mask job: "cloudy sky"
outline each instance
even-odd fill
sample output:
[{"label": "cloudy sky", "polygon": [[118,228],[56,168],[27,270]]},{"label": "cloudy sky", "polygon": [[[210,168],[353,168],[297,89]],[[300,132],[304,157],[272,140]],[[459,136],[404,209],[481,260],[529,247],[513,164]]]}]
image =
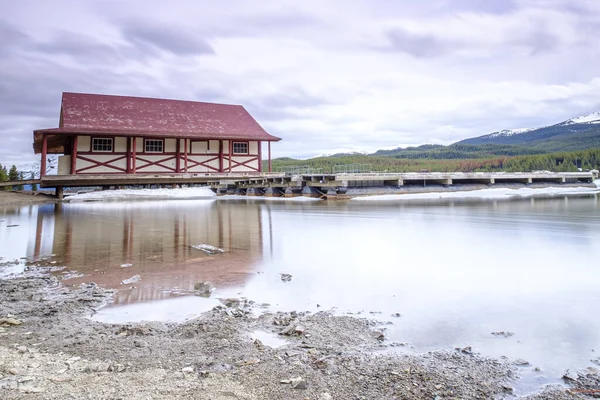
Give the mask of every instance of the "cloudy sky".
[{"label": "cloudy sky", "polygon": [[285,140],[273,146],[273,156],[310,157],[320,153],[344,150],[374,151],[378,149],[429,143],[445,144],[503,129],[541,126],[600,109],[600,0],[315,0],[287,1],[230,0],[221,2],[193,0],[86,0],[26,0],[3,1],[0,19],[0,164],[35,161],[31,146],[33,129],[57,127],[61,93],[67,91],[156,97],[243,104],[267,131]]}]

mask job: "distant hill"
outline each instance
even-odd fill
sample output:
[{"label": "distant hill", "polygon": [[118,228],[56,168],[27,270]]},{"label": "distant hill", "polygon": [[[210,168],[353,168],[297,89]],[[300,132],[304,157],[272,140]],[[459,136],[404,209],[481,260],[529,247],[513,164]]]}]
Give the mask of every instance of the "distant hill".
[{"label": "distant hill", "polygon": [[600,147],[600,112],[593,113],[567,120],[554,125],[536,128],[504,130],[481,136],[460,141],[453,145],[506,145],[523,147],[541,152],[570,151]]}]

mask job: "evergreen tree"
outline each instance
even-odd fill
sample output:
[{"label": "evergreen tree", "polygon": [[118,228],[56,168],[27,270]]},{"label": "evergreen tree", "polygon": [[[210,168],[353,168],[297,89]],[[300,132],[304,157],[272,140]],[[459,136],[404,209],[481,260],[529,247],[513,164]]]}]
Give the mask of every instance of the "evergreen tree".
[{"label": "evergreen tree", "polygon": [[[18,180],[24,180],[24,174],[22,171],[18,173]],[[21,183],[19,186],[18,184],[16,190],[24,190],[24,187]]]},{"label": "evergreen tree", "polygon": [[8,173],[8,180],[11,181],[15,181],[19,179],[19,173],[17,169],[16,165],[12,165]]},{"label": "evergreen tree", "polygon": [[[3,182],[8,181],[8,174],[6,168],[0,164],[0,182]],[[0,190],[7,190],[6,187],[0,187]]]},{"label": "evergreen tree", "polygon": [[[38,189],[38,185],[34,183],[31,186],[31,190],[33,191],[37,191]],[[31,180],[35,180],[36,179],[35,174],[32,170],[30,177]]]}]

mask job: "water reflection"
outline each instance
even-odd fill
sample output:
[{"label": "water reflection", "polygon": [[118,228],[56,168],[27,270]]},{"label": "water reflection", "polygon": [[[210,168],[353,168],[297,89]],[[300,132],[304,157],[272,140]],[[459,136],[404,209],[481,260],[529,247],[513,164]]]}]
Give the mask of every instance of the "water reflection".
[{"label": "water reflection", "polygon": [[[31,242],[29,256],[36,259],[49,254],[54,254],[53,260],[76,270],[85,276],[68,280],[68,284],[93,281],[104,286],[120,289],[114,303],[119,304],[159,299],[172,296],[173,292],[192,290],[195,283],[208,280],[218,287],[237,286],[243,285],[250,275],[256,273],[256,266],[263,256],[263,224],[260,209],[229,202],[205,201],[146,202],[101,204],[97,203],[55,204],[40,206],[37,211],[35,240]],[[199,244],[209,244],[226,250],[224,254],[210,255],[191,247]],[[121,285],[122,281],[135,275],[141,275],[141,281],[128,285]]]},{"label": "water reflection", "polygon": [[[152,302],[141,301],[171,297],[171,288],[191,289],[196,281],[212,280],[219,289],[218,296],[244,296],[281,310],[315,310],[331,309],[394,322],[385,333],[389,341],[408,342],[416,351],[469,346],[485,355],[527,359],[532,365],[522,370],[529,377],[521,386],[533,390],[539,382],[557,381],[565,370],[590,366],[600,347],[600,318],[596,310],[600,297],[600,245],[600,204],[597,194],[501,200],[454,199],[400,202],[338,202],[294,203],[257,200],[232,200],[65,204],[61,207],[45,206],[6,211],[0,216],[0,243],[9,243],[1,251],[16,254],[26,246],[30,257],[54,253],[58,262],[88,275],[72,282],[93,281],[119,289],[118,304],[138,302],[109,315],[114,321],[184,319],[214,305],[199,297],[181,297]],[[205,242],[229,250],[220,256],[209,256],[189,246]],[[119,282],[136,274],[143,278],[134,289]],[[498,338],[490,333],[500,331],[515,332],[511,338]],[[282,283],[279,273],[293,274],[291,282]],[[17,223],[21,226],[8,229],[1,224]],[[392,313],[402,313],[402,318],[391,318]],[[129,268],[119,267],[126,263],[134,264]]]}]

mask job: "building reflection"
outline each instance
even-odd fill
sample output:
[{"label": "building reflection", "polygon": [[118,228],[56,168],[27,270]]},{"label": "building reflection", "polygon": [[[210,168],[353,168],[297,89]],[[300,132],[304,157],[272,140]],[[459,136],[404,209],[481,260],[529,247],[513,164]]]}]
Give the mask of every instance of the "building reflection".
[{"label": "building reflection", "polygon": [[[52,254],[57,265],[66,265],[69,270],[84,275],[65,280],[65,284],[77,285],[84,282],[95,282],[105,287],[119,289],[114,303],[122,304],[166,298],[192,290],[196,282],[210,281],[218,288],[240,286],[257,273],[257,268],[263,257],[263,241],[269,246],[270,229],[263,230],[263,212],[260,206],[245,202],[208,200],[204,201],[180,201],[158,202],[53,204],[41,206],[38,210],[35,239],[29,255],[35,259]],[[208,244],[224,249],[226,253],[210,255],[192,247],[200,244]],[[128,284],[120,282],[140,274],[141,281]],[[267,215],[264,222],[270,223]]]}]

